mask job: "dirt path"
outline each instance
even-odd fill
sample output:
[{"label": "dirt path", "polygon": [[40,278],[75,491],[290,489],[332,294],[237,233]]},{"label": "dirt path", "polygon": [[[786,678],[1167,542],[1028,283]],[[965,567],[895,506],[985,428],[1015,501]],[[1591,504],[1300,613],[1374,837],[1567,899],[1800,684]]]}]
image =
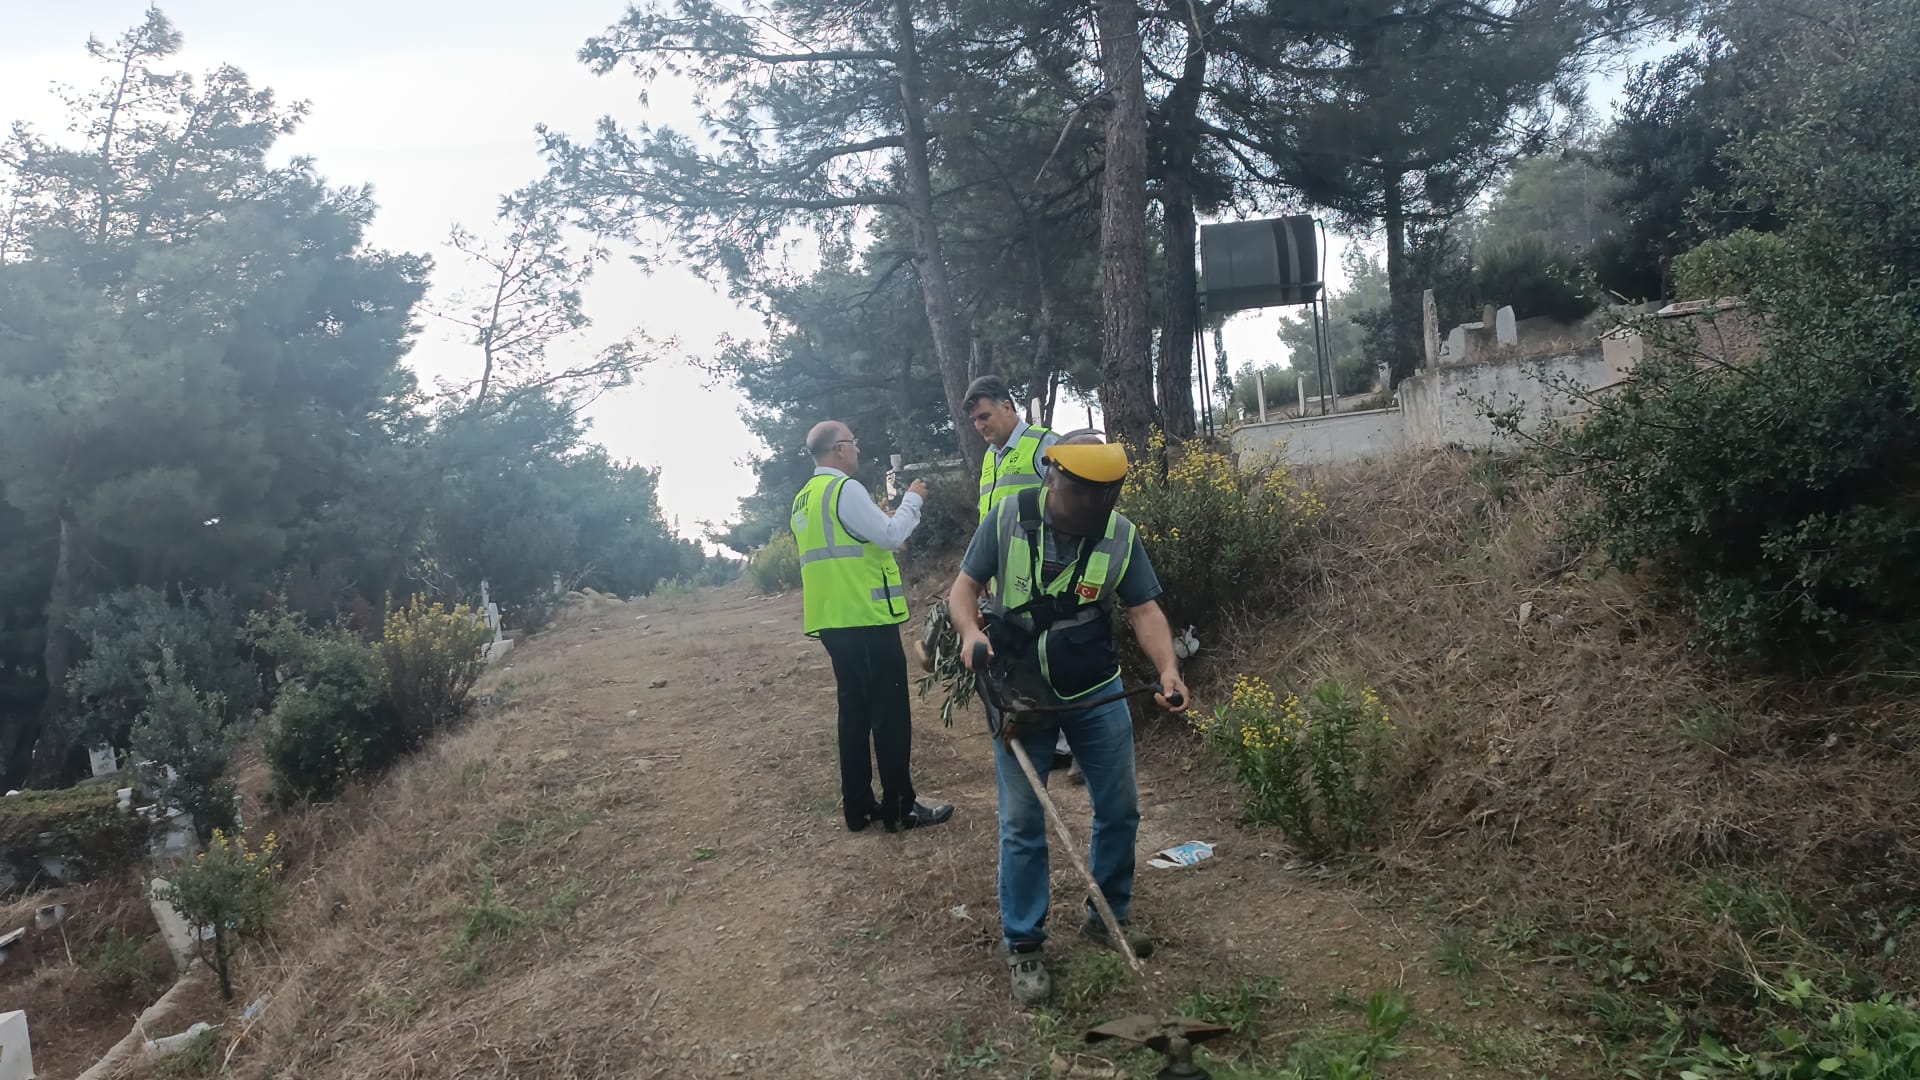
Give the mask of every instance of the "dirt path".
[{"label": "dirt path", "polygon": [[[671,600],[585,606],[522,646],[483,685],[495,707],[375,797],[386,810],[332,861],[380,863],[378,872],[336,876],[315,899],[312,916],[344,931],[311,947],[272,1028],[259,1035],[288,1076],[602,1076],[883,1078],[1057,1075],[1140,1075],[1149,1058],[1071,1058],[1084,1025],[1129,1012],[1183,1004],[1248,1022],[1253,1034],[1221,1048],[1263,1076],[1302,1033],[1359,1028],[1357,1005],[1376,989],[1399,988],[1416,1008],[1387,1076],[1588,1076],[1577,1026],[1543,1008],[1539,981],[1516,969],[1443,976],[1434,916],[1409,897],[1381,898],[1288,867],[1277,837],[1238,826],[1236,796],[1182,735],[1147,731],[1141,749],[1142,854],[1187,838],[1219,843],[1215,858],[1191,870],[1140,869],[1135,919],[1162,943],[1150,992],[1059,917],[1082,891],[1065,859],[1054,859],[1056,1006],[1030,1013],[1012,1007],[997,941],[994,779],[982,722],[970,713],[943,730],[934,701],[916,702],[914,770],[923,794],[957,805],[950,825],[899,835],[846,832],[837,812],[831,674],[821,646],[800,635],[798,597],[753,598],[731,588]],[[1083,840],[1089,812],[1083,788],[1059,784],[1054,795]]]}]

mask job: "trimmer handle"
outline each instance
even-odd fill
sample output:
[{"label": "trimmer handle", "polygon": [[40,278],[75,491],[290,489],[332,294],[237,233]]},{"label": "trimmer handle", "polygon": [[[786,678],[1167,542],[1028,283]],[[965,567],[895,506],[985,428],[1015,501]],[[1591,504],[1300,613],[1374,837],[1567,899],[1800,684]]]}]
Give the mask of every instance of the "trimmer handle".
[{"label": "trimmer handle", "polygon": [[[1161,683],[1153,682],[1093,702],[1055,706],[1042,706],[1024,711],[1040,712],[1063,711],[1091,707],[1138,695],[1150,694],[1158,696],[1164,694]],[[987,677],[988,644],[984,641],[975,643],[971,653],[973,671],[985,681]],[[1178,709],[1184,702],[1184,695],[1175,693],[1167,697],[1168,705]]]}]

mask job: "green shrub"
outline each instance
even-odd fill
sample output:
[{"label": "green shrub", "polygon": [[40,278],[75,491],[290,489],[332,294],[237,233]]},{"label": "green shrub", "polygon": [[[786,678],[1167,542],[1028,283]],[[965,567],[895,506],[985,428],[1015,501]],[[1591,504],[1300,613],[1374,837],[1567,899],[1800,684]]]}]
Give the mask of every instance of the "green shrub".
[{"label": "green shrub", "polygon": [[130,937],[113,928],[98,942],[77,957],[77,963],[91,978],[96,992],[115,998],[151,996],[167,986],[159,962],[147,947],[154,939]]},{"label": "green shrub", "polygon": [[274,775],[276,798],[283,802],[332,800],[356,776],[379,773],[404,753],[404,741],[396,713],[383,698],[376,697],[368,706],[318,691],[295,689],[282,695],[265,732],[261,750]]},{"label": "green shrub", "polygon": [[1536,236],[1516,239],[1488,246],[1475,253],[1473,275],[1475,290],[1484,303],[1513,306],[1517,318],[1548,317],[1562,323],[1574,323],[1593,312],[1598,305],[1586,289],[1573,255],[1550,248],[1544,239]]},{"label": "green shrub", "polygon": [[903,563],[949,567],[957,565],[959,555],[974,534],[979,523],[977,477],[957,471],[939,473],[926,479],[929,490],[922,507],[921,518],[903,553]]},{"label": "green shrub", "polygon": [[1775,278],[1791,271],[1791,250],[1784,238],[1776,234],[1742,229],[1725,237],[1705,242],[1674,259],[1672,265],[1676,293],[1681,300],[1717,299],[1740,294],[1750,282]]},{"label": "green shrub", "polygon": [[790,532],[776,531],[766,544],[757,549],[748,560],[747,572],[757,590],[765,595],[801,587],[800,567],[796,541]]},{"label": "green shrub", "polygon": [[263,753],[275,776],[276,796],[282,800],[324,800],[336,796],[353,776],[382,771],[402,753],[406,744],[397,712],[389,701],[380,660],[372,647],[341,626],[312,631],[297,617],[282,612],[255,614],[248,631],[273,656],[284,684],[262,742]]},{"label": "green shrub", "polygon": [[1867,1001],[1843,1001],[1824,995],[1806,978],[1789,972],[1779,987],[1763,983],[1762,987],[1784,1009],[1786,1022],[1771,1027],[1767,1045],[1748,1052],[1703,1035],[1694,1049],[1683,1057],[1678,1075],[1685,1080],[1711,1080],[1729,1077],[1772,1077],[1781,1080],[1893,1080],[1920,1076],[1920,1014],[1911,1001],[1901,1001],[1889,993]]},{"label": "green shrub", "polygon": [[204,695],[203,702],[217,706],[220,725],[245,722],[261,698],[259,674],[251,659],[242,653],[238,618],[232,600],[219,590],[181,595],[177,604],[157,589],[141,587],[109,595],[77,613],[69,624],[85,646],[85,657],[69,671],[66,688],[76,707],[77,734],[90,745],[106,741],[123,746],[138,716],[148,707],[154,686],[149,668],[169,655],[181,678]]},{"label": "green shrub", "polygon": [[225,703],[219,692],[203,693],[190,684],[171,647],[163,649],[160,663],[146,663],[147,703],[132,727],[132,745],[135,753],[161,767],[152,784],[162,803],[189,814],[202,841],[216,828],[231,829],[236,817],[236,788],[227,775],[237,731],[224,721]]},{"label": "green shrub", "polygon": [[1920,6],[1826,3],[1815,18],[1783,20],[1765,6],[1731,5],[1716,10],[1713,29],[1741,56],[1794,56],[1797,62],[1742,65],[1733,138],[1721,152],[1735,189],[1710,210],[1771,206],[1781,229],[1775,238],[1735,235],[1680,259],[1678,271],[1688,292],[1739,296],[1763,346],[1759,358],[1731,365],[1696,355],[1683,333],[1664,356],[1650,357],[1569,441],[1570,459],[1594,497],[1578,531],[1601,545],[1615,566],[1652,569],[1696,614],[1705,638],[1726,650],[1797,662],[1859,646],[1896,665],[1913,651],[1909,632],[1920,597],[1920,415],[1920,189],[1912,163],[1920,159],[1920,131],[1899,119],[1920,106],[1912,59],[1920,43]]},{"label": "green shrub", "polygon": [[168,882],[167,899],[195,931],[213,930],[210,961],[219,978],[223,1000],[233,999],[229,962],[243,940],[260,940],[268,933],[284,895],[281,878],[284,871],[274,833],[268,833],[258,849],[250,849],[243,835],[215,830],[206,850],[177,868]]},{"label": "green shrub", "polygon": [[1307,526],[1325,511],[1320,495],[1300,485],[1283,462],[1252,470],[1238,467],[1224,454],[1194,443],[1171,452],[1174,458],[1163,476],[1151,464],[1167,451],[1163,436],[1154,433],[1145,458],[1136,453],[1119,508],[1137,526],[1163,588],[1169,612],[1177,627],[1193,623],[1203,628],[1237,608],[1259,602],[1277,589],[1303,547]]},{"label": "green shrub", "polygon": [[472,687],[485,668],[485,648],[491,637],[490,628],[470,609],[460,605],[450,609],[416,596],[408,605],[389,614],[376,651],[388,701],[397,716],[405,749],[415,749],[434,733],[450,725],[466,712]]},{"label": "green shrub", "polygon": [[1297,843],[1313,852],[1353,848],[1365,842],[1372,825],[1376,787],[1389,751],[1394,725],[1373,689],[1364,687],[1357,696],[1338,681],[1326,680],[1304,701],[1295,694],[1280,700],[1264,680],[1243,676],[1235,680],[1228,703],[1212,714],[1195,716],[1194,727],[1224,754],[1247,792],[1246,810],[1254,823],[1277,825]]},{"label": "green shrub", "polygon": [[26,791],[0,799],[0,855],[23,881],[40,873],[39,857],[44,854],[64,859],[84,878],[99,877],[135,863],[146,855],[154,828],[144,816],[119,810],[117,790],[104,784],[48,791]]},{"label": "green shrub", "polygon": [[1836,301],[1804,293],[1770,298],[1748,312],[1765,318],[1762,355],[1736,367],[1700,361],[1688,339],[1671,340],[1639,364],[1623,389],[1567,435],[1565,444],[1592,498],[1571,524],[1575,537],[1596,544],[1619,570],[1649,569],[1693,610],[1706,640],[1727,651],[1772,658],[1805,658],[1860,638],[1860,630],[1909,622],[1920,593],[1920,565],[1911,555],[1920,541],[1920,481],[1909,466],[1920,450],[1915,379],[1920,376],[1920,292]]}]

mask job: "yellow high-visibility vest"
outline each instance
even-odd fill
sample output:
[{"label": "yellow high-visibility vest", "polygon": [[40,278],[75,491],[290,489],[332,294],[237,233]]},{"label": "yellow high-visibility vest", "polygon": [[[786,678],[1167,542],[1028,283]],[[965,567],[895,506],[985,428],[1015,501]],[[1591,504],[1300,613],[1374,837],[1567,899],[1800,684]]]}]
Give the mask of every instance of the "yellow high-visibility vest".
[{"label": "yellow high-visibility vest", "polygon": [[907,621],[908,606],[894,553],[850,535],[838,518],[839,497],[848,477],[823,474],[814,476],[792,501],[790,524],[799,554],[803,592],[803,629],[808,636],[818,636],[819,630],[897,624]]}]

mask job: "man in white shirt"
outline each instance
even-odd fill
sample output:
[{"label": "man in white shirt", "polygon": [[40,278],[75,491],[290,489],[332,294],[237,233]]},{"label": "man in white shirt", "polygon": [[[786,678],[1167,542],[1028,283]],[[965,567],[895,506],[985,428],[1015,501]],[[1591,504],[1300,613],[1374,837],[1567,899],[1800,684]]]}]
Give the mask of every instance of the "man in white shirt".
[{"label": "man in white shirt", "polygon": [[[806,444],[816,463],[814,474],[793,500],[790,522],[801,564],[805,633],[820,638],[832,661],[838,692],[838,747],[844,817],[850,831],[860,831],[875,820],[891,831],[941,824],[952,816],[952,806],[919,803],[910,778],[911,716],[905,655],[898,628],[909,617],[905,592],[893,554],[917,527],[927,487],[914,481],[891,517],[876,504],[862,484],[850,477],[860,466],[859,444],[844,422],[824,421],[810,430]],[[882,794],[877,801],[872,792],[873,764],[877,761]]]}]

